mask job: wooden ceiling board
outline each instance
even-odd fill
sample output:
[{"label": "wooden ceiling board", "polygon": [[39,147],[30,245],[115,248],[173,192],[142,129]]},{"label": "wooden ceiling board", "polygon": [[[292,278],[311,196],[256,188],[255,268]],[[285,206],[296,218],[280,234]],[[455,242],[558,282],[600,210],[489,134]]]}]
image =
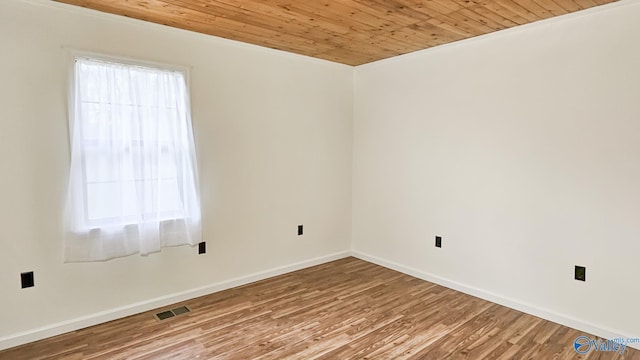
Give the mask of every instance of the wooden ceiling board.
[{"label": "wooden ceiling board", "polygon": [[493,32],[605,4],[617,0],[54,0],[60,2],[206,34],[328,60],[354,66]]}]

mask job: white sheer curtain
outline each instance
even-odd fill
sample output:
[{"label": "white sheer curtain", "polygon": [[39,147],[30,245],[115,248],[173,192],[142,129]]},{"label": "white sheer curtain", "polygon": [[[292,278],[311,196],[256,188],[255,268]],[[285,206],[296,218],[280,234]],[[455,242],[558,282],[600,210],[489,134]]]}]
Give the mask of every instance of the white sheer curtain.
[{"label": "white sheer curtain", "polygon": [[201,220],[194,145],[185,75],[182,72],[80,57],[75,60],[70,116],[71,144],[71,163],[68,196],[65,216],[66,224],[65,260],[69,262],[106,260],[136,253],[146,254],[158,251],[163,247],[186,244],[194,245],[201,241]]}]

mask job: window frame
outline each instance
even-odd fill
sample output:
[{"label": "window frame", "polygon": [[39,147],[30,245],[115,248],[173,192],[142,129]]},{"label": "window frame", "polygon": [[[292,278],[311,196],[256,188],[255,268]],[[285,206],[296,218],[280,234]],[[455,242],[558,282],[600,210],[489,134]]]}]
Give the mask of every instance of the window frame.
[{"label": "window frame", "polygon": [[[73,96],[69,96],[68,101],[68,109],[69,114],[67,124],[69,127],[70,138],[77,139],[72,132],[74,131],[76,118],[74,109],[77,91],[76,86],[76,63],[78,59],[86,59],[99,62],[115,63],[127,66],[136,67],[181,73],[184,78],[185,86],[186,105],[190,110],[191,106],[191,82],[190,75],[192,66],[170,64],[161,62],[137,59],[122,56],[106,54],[69,48],[68,51],[69,59],[68,63],[70,68],[68,72],[69,76],[69,84],[68,89]],[[106,226],[110,226],[109,222],[117,218],[113,217],[108,217],[97,219],[93,219],[89,216],[88,201],[89,196],[86,160],[86,152],[83,151],[80,158],[82,174],[82,190],[84,194],[84,199],[82,212],[83,218],[82,220],[87,230],[100,228]],[[196,182],[196,188],[198,185],[197,168],[193,178]],[[193,147],[196,148],[196,143],[195,134],[192,134]],[[69,156],[74,145],[69,141]],[[167,219],[178,219],[178,217],[168,215]],[[134,179],[131,181],[143,181],[146,179]],[[193,121],[190,117],[192,132],[193,130]],[[175,214],[175,212],[169,211],[165,214]],[[134,221],[139,224],[145,222]]]}]

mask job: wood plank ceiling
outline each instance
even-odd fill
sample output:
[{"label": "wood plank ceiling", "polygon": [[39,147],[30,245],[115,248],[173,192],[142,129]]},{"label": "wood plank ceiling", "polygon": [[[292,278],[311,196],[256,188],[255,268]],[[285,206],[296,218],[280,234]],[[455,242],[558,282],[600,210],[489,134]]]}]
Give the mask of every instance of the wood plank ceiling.
[{"label": "wood plank ceiling", "polygon": [[61,2],[216,36],[351,65],[358,65],[423,49],[601,5],[616,0],[55,0]]}]

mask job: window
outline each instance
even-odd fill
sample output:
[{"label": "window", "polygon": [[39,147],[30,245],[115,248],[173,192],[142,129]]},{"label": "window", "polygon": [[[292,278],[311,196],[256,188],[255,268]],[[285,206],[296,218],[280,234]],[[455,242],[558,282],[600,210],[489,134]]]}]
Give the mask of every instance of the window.
[{"label": "window", "polygon": [[201,241],[200,213],[195,154],[185,72],[82,56],[75,58],[70,110],[71,148],[71,163],[66,216],[66,236],[65,257],[66,261],[99,261],[137,253],[146,254],[157,251],[166,246],[187,244],[194,245]]}]

